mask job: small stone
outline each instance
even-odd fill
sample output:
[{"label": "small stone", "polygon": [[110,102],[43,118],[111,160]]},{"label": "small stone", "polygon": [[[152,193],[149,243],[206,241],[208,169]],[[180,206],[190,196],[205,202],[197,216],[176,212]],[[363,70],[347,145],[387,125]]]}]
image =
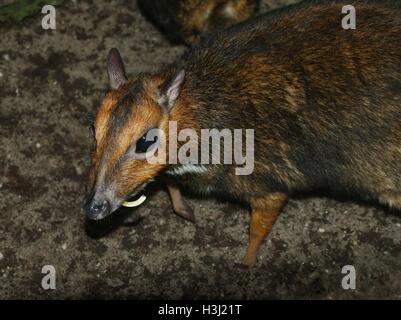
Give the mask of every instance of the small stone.
[{"label": "small stone", "polygon": [[37,142],[35,146],[36,146],[37,149],[40,149],[42,145],[40,144],[42,143]]},{"label": "small stone", "polygon": [[396,225],[397,227],[401,227],[401,223],[396,223]]},{"label": "small stone", "polygon": [[3,73],[1,71],[0,73],[0,78],[2,78],[3,77]]},{"label": "small stone", "polygon": [[0,252],[0,261],[4,259],[4,255]]},{"label": "small stone", "polygon": [[321,228],[319,228],[318,231],[320,233],[324,233],[325,231],[325,229]]},{"label": "small stone", "polygon": [[4,60],[6,61],[10,61],[10,56],[8,54],[4,54],[3,57]]},{"label": "small stone", "polygon": [[75,170],[77,174],[78,175],[82,175],[84,170],[83,171],[82,167],[76,164],[74,164]]},{"label": "small stone", "polygon": [[65,242],[62,246],[62,249],[65,250],[67,249],[67,245]]}]

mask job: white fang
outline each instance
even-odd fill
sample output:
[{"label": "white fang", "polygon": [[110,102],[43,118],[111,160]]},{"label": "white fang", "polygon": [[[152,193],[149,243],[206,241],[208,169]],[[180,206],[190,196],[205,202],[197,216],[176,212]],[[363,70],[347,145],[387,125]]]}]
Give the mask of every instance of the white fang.
[{"label": "white fang", "polygon": [[181,175],[190,173],[195,174],[201,174],[206,172],[207,171],[207,167],[203,165],[198,165],[188,164],[184,164],[186,165],[181,165],[167,171],[167,173],[174,175]]}]

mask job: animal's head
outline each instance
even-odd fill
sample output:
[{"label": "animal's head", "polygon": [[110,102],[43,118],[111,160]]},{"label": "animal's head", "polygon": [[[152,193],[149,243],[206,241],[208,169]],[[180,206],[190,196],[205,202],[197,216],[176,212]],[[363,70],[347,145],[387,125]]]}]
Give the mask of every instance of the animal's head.
[{"label": "animal's head", "polygon": [[[89,177],[88,193],[85,208],[88,219],[99,220],[107,216],[120,207],[124,201],[140,192],[147,183],[169,165],[165,163],[155,163],[155,161],[148,161],[149,154],[157,154],[168,147],[168,121],[175,119],[181,105],[178,101],[184,81],[185,71],[174,72],[168,76],[142,75],[129,79],[126,76],[123,62],[117,49],[111,49],[108,56],[107,67],[110,85],[110,89],[106,94],[95,118],[92,128],[95,144],[92,154],[92,162]],[[159,134],[164,133],[166,144],[162,143],[160,136],[154,136],[155,132]]]}]

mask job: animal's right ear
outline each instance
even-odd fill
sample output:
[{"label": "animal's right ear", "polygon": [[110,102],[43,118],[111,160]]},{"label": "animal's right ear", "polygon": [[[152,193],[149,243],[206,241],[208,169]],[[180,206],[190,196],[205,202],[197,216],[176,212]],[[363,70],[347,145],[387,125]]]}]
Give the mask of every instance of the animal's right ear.
[{"label": "animal's right ear", "polygon": [[117,89],[127,81],[127,78],[125,73],[125,69],[123,61],[119,52],[116,48],[112,48],[109,52],[108,54],[107,63],[107,70],[109,79],[110,87],[113,89]]},{"label": "animal's right ear", "polygon": [[180,94],[181,88],[185,78],[185,70],[182,70],[172,78],[159,87],[158,92],[158,99],[157,101],[159,105],[166,109],[164,110],[170,111]]}]

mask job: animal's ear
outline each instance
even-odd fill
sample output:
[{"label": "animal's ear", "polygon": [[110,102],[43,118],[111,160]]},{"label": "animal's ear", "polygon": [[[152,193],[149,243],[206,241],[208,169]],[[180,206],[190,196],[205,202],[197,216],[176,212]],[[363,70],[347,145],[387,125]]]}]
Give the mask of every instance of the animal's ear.
[{"label": "animal's ear", "polygon": [[107,69],[109,80],[110,86],[112,89],[116,89],[122,85],[127,81],[127,77],[126,77],[124,64],[119,52],[116,48],[112,48],[109,52],[108,54],[107,63]]},{"label": "animal's ear", "polygon": [[159,105],[163,107],[168,111],[170,111],[179,96],[185,77],[185,70],[182,70],[177,74],[170,80],[165,83],[159,87],[158,97],[157,101]]}]

